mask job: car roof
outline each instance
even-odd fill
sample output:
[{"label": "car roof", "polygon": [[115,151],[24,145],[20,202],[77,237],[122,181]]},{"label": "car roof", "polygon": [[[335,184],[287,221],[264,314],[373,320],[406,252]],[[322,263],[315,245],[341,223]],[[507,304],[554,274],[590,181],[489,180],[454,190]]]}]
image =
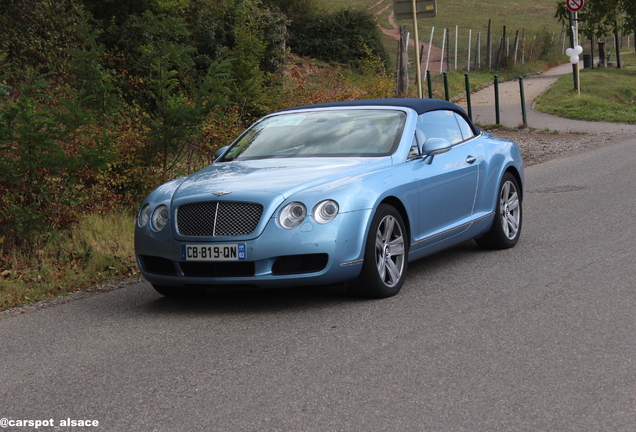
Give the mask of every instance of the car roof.
[{"label": "car roof", "polygon": [[415,110],[418,115],[426,112],[444,109],[458,112],[466,118],[467,116],[462,108],[448,101],[437,99],[411,98],[390,98],[386,99],[378,99],[356,100],[323,103],[289,108],[282,111],[286,111],[313,108],[346,107],[362,107],[373,106],[400,107],[409,108]]}]

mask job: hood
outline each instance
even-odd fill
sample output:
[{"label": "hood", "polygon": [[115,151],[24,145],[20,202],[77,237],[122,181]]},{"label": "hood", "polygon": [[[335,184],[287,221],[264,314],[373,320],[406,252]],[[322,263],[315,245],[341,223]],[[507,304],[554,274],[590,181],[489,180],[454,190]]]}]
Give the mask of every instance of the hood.
[{"label": "hood", "polygon": [[178,188],[173,198],[177,199],[198,196],[209,196],[216,192],[228,192],[239,195],[250,195],[257,193],[281,195],[285,199],[303,190],[338,179],[385,168],[391,165],[391,157],[379,158],[294,158],[225,162],[211,165],[198,172],[187,177]]}]

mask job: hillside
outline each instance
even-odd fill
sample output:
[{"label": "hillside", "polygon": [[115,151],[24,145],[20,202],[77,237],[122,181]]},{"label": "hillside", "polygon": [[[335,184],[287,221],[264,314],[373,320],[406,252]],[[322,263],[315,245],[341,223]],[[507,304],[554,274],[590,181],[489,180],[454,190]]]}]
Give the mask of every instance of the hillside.
[{"label": "hillside", "polygon": [[[437,0],[437,17],[419,20],[418,27],[420,42],[427,45],[433,33],[433,46],[440,49],[443,44],[443,29],[449,29],[451,42],[454,51],[455,37],[457,33],[458,47],[458,56],[466,59],[468,54],[468,43],[470,38],[473,59],[475,55],[478,36],[481,32],[482,58],[485,58],[486,37],[490,20],[493,37],[493,45],[497,47],[505,25],[507,42],[512,45],[517,30],[521,39],[525,35],[528,47],[532,44],[539,49],[542,41],[544,45],[557,46],[562,40],[561,26],[554,16],[556,9],[554,0],[538,0],[531,2],[520,2],[513,0],[470,1],[466,0]],[[396,56],[396,41],[399,37],[399,26],[406,24],[413,38],[412,21],[395,21],[393,17],[393,0],[325,0],[320,3],[326,9],[335,10],[345,7],[363,7],[372,11],[378,16],[378,23],[384,35],[384,40],[389,52]],[[431,61],[439,62],[439,52],[437,56],[433,55]],[[430,66],[431,70],[435,71],[439,63],[434,67]],[[424,51],[423,63],[428,52]],[[527,55],[531,55],[529,47]]]},{"label": "hillside", "polygon": [[[456,0],[437,0],[437,17],[421,21],[419,31],[430,30],[431,26],[438,28],[453,28],[457,25],[464,29],[471,28],[475,31],[486,31],[489,18],[495,27],[507,26],[512,31],[525,29],[528,34],[540,34],[544,28],[549,32],[560,31],[561,27],[554,16],[556,9],[555,0],[535,0],[531,2],[521,2],[514,0],[486,0],[482,1]],[[335,10],[345,7],[364,7],[378,12],[382,26],[389,28],[388,17],[393,9],[393,0],[322,0],[321,4],[324,8]],[[409,25],[408,21],[403,23]]]}]

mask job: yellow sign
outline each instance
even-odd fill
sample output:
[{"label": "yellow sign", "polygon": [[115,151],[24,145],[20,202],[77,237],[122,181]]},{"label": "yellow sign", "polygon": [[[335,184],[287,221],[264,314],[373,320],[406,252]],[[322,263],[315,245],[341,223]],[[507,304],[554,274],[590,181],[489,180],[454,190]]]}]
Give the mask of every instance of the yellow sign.
[{"label": "yellow sign", "polygon": [[[409,19],[413,19],[413,0],[393,0],[395,19],[400,20]],[[417,18],[432,18],[436,16],[437,12],[437,0],[416,0],[416,4]]]}]

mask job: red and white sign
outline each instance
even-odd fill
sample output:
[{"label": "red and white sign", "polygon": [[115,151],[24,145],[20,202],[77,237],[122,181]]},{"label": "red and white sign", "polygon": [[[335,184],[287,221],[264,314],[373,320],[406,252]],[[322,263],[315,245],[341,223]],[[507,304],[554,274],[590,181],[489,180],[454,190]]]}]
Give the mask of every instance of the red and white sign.
[{"label": "red and white sign", "polygon": [[569,10],[573,12],[577,12],[581,10],[584,4],[584,0],[566,0],[566,5]]}]

